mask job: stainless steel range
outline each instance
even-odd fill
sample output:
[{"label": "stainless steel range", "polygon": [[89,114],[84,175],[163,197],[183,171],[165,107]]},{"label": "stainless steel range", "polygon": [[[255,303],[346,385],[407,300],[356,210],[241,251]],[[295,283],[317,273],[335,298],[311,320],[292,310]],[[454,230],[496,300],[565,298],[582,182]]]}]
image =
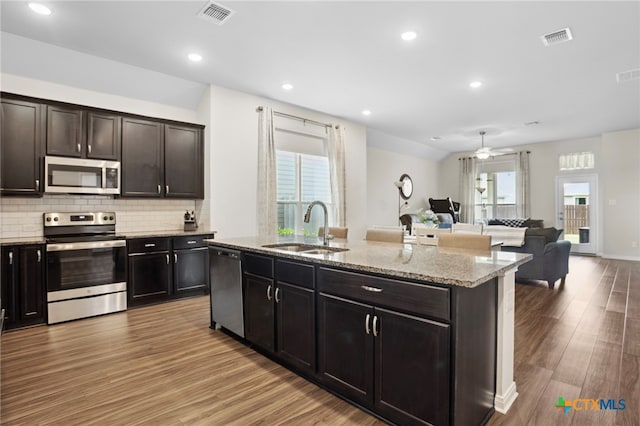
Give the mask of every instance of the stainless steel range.
[{"label": "stainless steel range", "polygon": [[84,212],[82,213],[45,213],[43,218],[46,241],[47,261],[46,270],[47,284],[48,324],[126,310],[127,304],[126,281],[126,240],[115,235],[116,217],[115,212]]}]

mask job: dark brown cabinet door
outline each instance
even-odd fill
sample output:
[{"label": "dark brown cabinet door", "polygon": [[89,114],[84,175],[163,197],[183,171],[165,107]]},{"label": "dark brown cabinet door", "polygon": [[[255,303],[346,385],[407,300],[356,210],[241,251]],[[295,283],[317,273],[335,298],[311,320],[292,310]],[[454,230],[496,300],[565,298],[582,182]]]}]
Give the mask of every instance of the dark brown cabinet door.
[{"label": "dark brown cabinet door", "polygon": [[46,314],[46,293],[44,275],[44,247],[40,245],[20,246],[3,247],[1,251],[2,261],[1,285],[2,289],[2,307],[5,311],[5,328],[10,329],[37,324],[45,322]]},{"label": "dark brown cabinet door", "polygon": [[30,102],[8,99],[2,99],[2,109],[0,115],[1,138],[0,143],[0,190],[3,195],[34,195],[38,196],[42,194],[41,164],[43,149],[45,118],[42,112],[43,107],[39,104]]},{"label": "dark brown cabinet door", "polygon": [[278,355],[299,369],[311,373],[315,371],[315,294],[314,290],[278,282],[275,297],[277,313],[276,321],[278,330],[277,337]]},{"label": "dark brown cabinet door", "polygon": [[202,248],[186,250],[173,250],[174,264],[174,288],[176,296],[185,296],[197,293],[205,292],[209,286],[209,276],[208,253],[207,247]]},{"label": "dark brown cabinet door", "polygon": [[167,299],[170,294],[171,286],[171,261],[169,252],[155,252],[157,253],[129,254],[128,261],[128,292],[129,302],[133,305],[138,305],[146,303],[155,302]]},{"label": "dark brown cabinet door", "polygon": [[51,155],[77,157],[83,157],[85,154],[84,149],[85,145],[84,130],[84,110],[61,106],[51,105],[46,106],[47,113],[46,138],[47,151],[47,155]]},{"label": "dark brown cabinet door", "polygon": [[449,380],[450,376],[449,355],[450,334],[448,325],[383,309],[376,308],[374,314],[375,324],[372,324],[372,331],[375,335],[375,399],[376,411],[397,424],[438,425],[449,425]]},{"label": "dark brown cabinet door", "polygon": [[202,132],[200,128],[165,124],[165,152],[164,156],[165,174],[165,196],[173,198],[187,198],[191,199],[204,198],[203,178],[204,158]]},{"label": "dark brown cabinet door", "polygon": [[163,172],[163,124],[158,122],[127,118],[123,118],[122,123],[122,188],[121,195],[125,197],[161,197],[164,191],[162,186],[164,181]]},{"label": "dark brown cabinet door", "polygon": [[244,304],[245,332],[245,338],[249,341],[269,351],[274,352],[274,334],[275,330],[273,301],[274,289],[273,280],[249,274],[244,274],[243,293]]},{"label": "dark brown cabinet door", "polygon": [[120,161],[121,132],[121,122],[122,118],[118,115],[105,114],[94,112],[87,112],[87,130],[86,153],[87,158],[100,159]]},{"label": "dark brown cabinet door", "polygon": [[323,294],[318,294],[318,372],[320,379],[330,387],[348,398],[365,406],[371,407],[373,403],[374,369],[373,365],[374,339],[371,328],[373,314],[373,310],[371,306],[336,297]]},{"label": "dark brown cabinet door", "polygon": [[19,321],[26,322],[43,322],[45,315],[45,305],[44,268],[44,251],[42,246],[28,246],[20,248],[19,271],[19,297],[20,301],[19,312]]}]

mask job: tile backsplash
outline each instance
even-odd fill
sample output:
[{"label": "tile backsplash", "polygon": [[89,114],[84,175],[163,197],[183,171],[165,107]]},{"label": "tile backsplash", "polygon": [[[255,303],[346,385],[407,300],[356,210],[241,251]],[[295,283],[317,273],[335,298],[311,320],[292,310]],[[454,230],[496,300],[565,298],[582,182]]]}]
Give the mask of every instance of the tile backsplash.
[{"label": "tile backsplash", "polygon": [[117,216],[116,232],[121,233],[140,231],[170,231],[182,229],[185,210],[194,210],[198,223],[201,227],[208,228],[208,220],[209,212],[207,200],[176,200],[116,199],[106,196],[45,194],[42,198],[4,197],[0,198],[0,238],[41,237],[43,233],[43,213],[52,212],[115,211]]}]

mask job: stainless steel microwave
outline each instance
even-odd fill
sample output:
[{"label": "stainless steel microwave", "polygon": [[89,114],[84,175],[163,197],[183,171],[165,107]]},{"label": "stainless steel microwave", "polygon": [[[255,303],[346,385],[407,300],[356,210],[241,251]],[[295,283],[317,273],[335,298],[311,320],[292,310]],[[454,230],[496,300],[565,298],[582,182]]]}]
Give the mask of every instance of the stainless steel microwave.
[{"label": "stainless steel microwave", "polygon": [[114,195],[120,194],[120,162],[115,161],[45,156],[45,193],[68,193]]}]

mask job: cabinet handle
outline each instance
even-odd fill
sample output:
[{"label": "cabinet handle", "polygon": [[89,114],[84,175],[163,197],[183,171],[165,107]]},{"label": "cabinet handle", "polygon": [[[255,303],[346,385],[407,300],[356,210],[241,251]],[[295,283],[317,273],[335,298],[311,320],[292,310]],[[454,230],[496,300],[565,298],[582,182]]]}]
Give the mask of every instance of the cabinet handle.
[{"label": "cabinet handle", "polygon": [[37,262],[40,263],[41,261],[41,251],[39,248],[37,251]]},{"label": "cabinet handle", "polygon": [[169,194],[169,185],[165,185],[166,189],[166,194]]},{"label": "cabinet handle", "polygon": [[178,259],[177,253],[174,253],[174,263],[176,263],[177,265]]},{"label": "cabinet handle", "polygon": [[195,244],[198,242],[195,240],[191,240],[187,241],[187,244]]},{"label": "cabinet handle", "polygon": [[88,147],[88,153],[91,153],[92,151],[92,146],[90,145],[88,145],[87,149]]},{"label": "cabinet handle", "polygon": [[275,293],[275,299],[276,303],[280,303],[279,294],[280,288],[276,288]]},{"label": "cabinet handle", "polygon": [[361,288],[367,291],[372,292],[379,293],[383,291],[383,289],[369,286],[365,285],[362,285]]},{"label": "cabinet handle", "polygon": [[373,318],[373,333],[374,337],[377,337],[378,335],[378,318],[379,317],[375,316]]},{"label": "cabinet handle", "polygon": [[145,242],[144,247],[154,247],[157,245],[153,243],[146,243]]},{"label": "cabinet handle", "polygon": [[166,264],[169,265],[170,261],[169,254],[166,254]]},{"label": "cabinet handle", "polygon": [[267,290],[267,297],[269,301],[272,300],[271,292],[272,286],[270,285],[268,285]]},{"label": "cabinet handle", "polygon": [[161,186],[159,183],[157,186],[157,190],[158,194],[161,194]]},{"label": "cabinet handle", "polygon": [[77,151],[80,152],[81,152],[81,145],[79,142],[77,145]]},{"label": "cabinet handle", "polygon": [[370,330],[369,325],[370,314],[366,314],[365,321],[365,330],[366,334],[370,334]]},{"label": "cabinet handle", "polygon": [[35,189],[38,190],[39,190],[40,186],[40,181],[41,180],[37,179],[35,181]]},{"label": "cabinet handle", "polygon": [[13,252],[9,252],[9,265],[12,265],[13,263]]}]

